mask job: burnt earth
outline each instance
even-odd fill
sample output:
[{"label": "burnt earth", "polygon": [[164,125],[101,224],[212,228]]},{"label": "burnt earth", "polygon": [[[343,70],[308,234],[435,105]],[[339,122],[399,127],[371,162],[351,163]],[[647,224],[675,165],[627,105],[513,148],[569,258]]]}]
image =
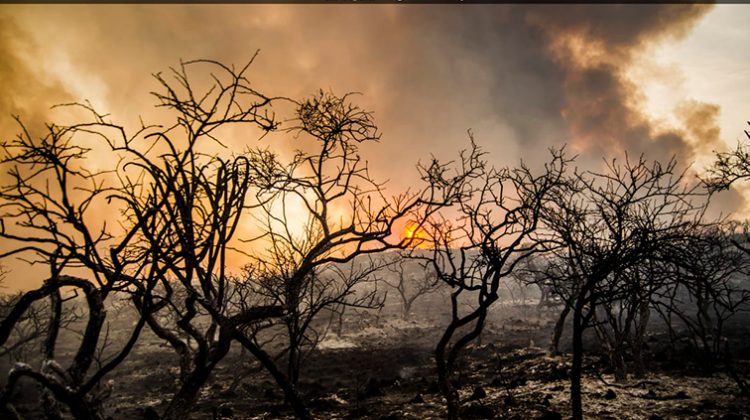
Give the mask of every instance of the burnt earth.
[{"label": "burnt earth", "polygon": [[[379,324],[363,328],[347,328],[341,337],[331,335],[324,337],[319,349],[306,359],[299,388],[314,415],[322,419],[435,419],[444,417],[444,403],[435,380],[433,347],[442,331],[435,321],[404,321],[394,316],[381,319]],[[459,389],[462,418],[560,419],[569,417],[568,392],[569,354],[553,356],[546,350],[551,322],[514,320],[514,322],[490,324],[478,343],[470,345],[461,357],[454,384]],[[733,419],[750,418],[750,399],[739,394],[737,385],[724,373],[685,369],[687,364],[674,354],[655,355],[664,340],[657,338],[650,341],[649,373],[640,378],[629,377],[626,382],[616,383],[606,368],[605,358],[592,347],[585,359],[583,398],[585,413],[592,418],[629,419]],[[273,381],[247,354],[234,347],[229,356],[217,367],[211,380],[204,388],[190,419],[292,419],[293,415]],[[147,333],[132,354],[112,375],[117,385],[105,408],[112,419],[150,419],[163,410],[174,388],[177,372],[177,361],[170,349]],[[37,403],[32,389],[17,397],[16,406],[22,415],[35,419]],[[745,360],[734,361],[746,378],[750,370]]]}]

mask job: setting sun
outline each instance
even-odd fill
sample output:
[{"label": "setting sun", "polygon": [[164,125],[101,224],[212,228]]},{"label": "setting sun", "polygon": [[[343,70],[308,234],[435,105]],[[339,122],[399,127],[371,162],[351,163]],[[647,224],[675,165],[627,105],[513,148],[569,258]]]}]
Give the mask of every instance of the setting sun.
[{"label": "setting sun", "polygon": [[413,241],[416,246],[418,246],[425,241],[425,237],[424,232],[418,224],[410,223],[406,225],[404,231],[403,238],[408,241],[412,242]]}]

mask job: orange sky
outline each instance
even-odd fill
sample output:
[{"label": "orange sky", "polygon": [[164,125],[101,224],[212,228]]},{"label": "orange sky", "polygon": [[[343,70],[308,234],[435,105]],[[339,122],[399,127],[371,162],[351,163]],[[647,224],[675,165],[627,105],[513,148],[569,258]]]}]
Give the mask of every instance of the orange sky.
[{"label": "orange sky", "polygon": [[[388,190],[394,194],[416,183],[415,162],[433,154],[447,159],[468,145],[466,131],[470,128],[495,165],[510,165],[522,158],[534,166],[547,158],[546,148],[570,143],[584,168],[600,164],[602,155],[646,153],[649,158],[664,159],[675,153],[683,162],[709,163],[712,151],[736,143],[750,114],[746,93],[750,75],[750,7],[746,5],[552,6],[472,5],[253,5],[192,6],[178,5],[117,5],[26,6],[0,5],[0,135],[8,139],[16,131],[9,114],[19,114],[32,125],[60,115],[48,110],[55,103],[86,99],[126,127],[136,127],[139,116],[155,119],[150,91],[158,88],[150,75],[179,63],[180,59],[209,58],[240,65],[261,49],[250,78],[265,94],[301,98],[323,88],[339,93],[362,92],[355,101],[372,112],[383,135],[381,143],[366,147],[363,152],[378,179],[390,179]],[[724,212],[746,213],[743,195],[733,190],[718,198]],[[10,275],[9,289],[25,288],[37,280]],[[226,142],[235,148],[242,149],[246,140],[239,137]],[[281,138],[277,144],[283,150],[292,150],[292,140]],[[16,271],[21,265],[8,263]]]}]

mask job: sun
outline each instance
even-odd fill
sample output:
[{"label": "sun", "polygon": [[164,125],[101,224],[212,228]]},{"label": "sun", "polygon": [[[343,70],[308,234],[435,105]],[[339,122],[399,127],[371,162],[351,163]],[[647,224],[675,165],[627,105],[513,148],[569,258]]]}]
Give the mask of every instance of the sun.
[{"label": "sun", "polygon": [[417,246],[424,242],[426,238],[423,231],[418,224],[410,223],[405,226],[404,230],[403,237],[406,241],[413,242]]}]

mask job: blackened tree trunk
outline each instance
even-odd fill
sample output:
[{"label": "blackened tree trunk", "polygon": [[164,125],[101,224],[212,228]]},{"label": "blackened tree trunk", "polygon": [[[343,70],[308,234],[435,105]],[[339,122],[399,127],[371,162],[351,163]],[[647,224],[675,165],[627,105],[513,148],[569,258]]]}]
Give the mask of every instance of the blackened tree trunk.
[{"label": "blackened tree trunk", "polygon": [[295,388],[299,386],[299,376],[301,365],[300,356],[300,349],[301,343],[297,339],[297,335],[290,335],[291,338],[289,347],[287,365],[287,378]]},{"label": "blackened tree trunk", "polygon": [[559,345],[562,335],[567,317],[570,311],[570,306],[566,304],[563,308],[554,327],[552,341],[550,347],[550,352],[555,355],[560,354]]},{"label": "blackened tree trunk", "polygon": [[627,369],[624,357],[622,353],[622,349],[618,346],[610,349],[608,353],[611,365],[614,371],[614,377],[616,382],[624,382],[627,378]]},{"label": "blackened tree trunk", "polygon": [[581,380],[583,359],[583,339],[582,341],[583,329],[582,308],[576,307],[573,314],[573,332],[572,337],[573,343],[573,349],[572,362],[570,376],[571,386],[570,391],[572,414],[572,420],[583,420]]},{"label": "blackened tree trunk", "polygon": [[45,375],[27,368],[25,369],[14,369],[10,372],[5,389],[0,394],[0,413],[13,418],[21,418],[8,401],[14,390],[18,382],[22,377],[26,377],[30,378],[46,388],[53,394],[56,399],[67,406],[73,416],[77,420],[101,420],[103,418],[97,409],[95,404],[90,403],[85,393],[77,393],[70,387],[51,380]]},{"label": "blackened tree trunk", "polygon": [[[48,332],[44,344],[44,362],[40,369],[40,372],[47,375],[52,373],[47,361],[55,360],[55,349],[57,340],[59,333],[62,311],[62,300],[59,290],[50,294],[50,316],[48,324]],[[60,404],[56,401],[52,392],[45,387],[40,385],[40,404],[47,420],[58,420],[62,419]]]},{"label": "blackened tree trunk", "polygon": [[[489,308],[498,298],[496,293],[499,276],[496,275],[492,282],[494,286],[491,293],[481,298],[478,307],[470,313],[462,317],[457,317],[459,303],[457,293],[453,293],[451,301],[454,316],[437,344],[435,352],[438,377],[438,384],[443,395],[446,400],[447,416],[449,420],[459,419],[460,402],[458,392],[452,381],[457,359],[462,350],[470,343],[478,338],[482,333]],[[457,339],[451,344],[459,328],[472,326],[468,332],[459,334]]]},{"label": "blackened tree trunk", "polygon": [[165,420],[179,420],[186,419],[191,411],[202,387],[208,379],[215,365],[205,365],[203,366],[196,366],[193,371],[188,374],[182,383],[180,388],[174,395],[162,417]]},{"label": "blackened tree trunk", "polygon": [[446,354],[447,350],[447,346],[455,328],[449,327],[446,331],[436,347],[435,353],[439,387],[442,394],[446,400],[447,414],[447,419],[451,420],[458,419],[459,401],[459,396],[451,380],[452,366]]},{"label": "blackened tree trunk", "polygon": [[82,398],[76,398],[68,403],[68,407],[70,408],[71,413],[76,420],[101,420],[104,418],[97,412],[99,411],[95,409]]},{"label": "blackened tree trunk", "polygon": [[271,357],[263,350],[242,333],[235,331],[233,337],[256,358],[271,375],[284,393],[286,403],[290,405],[299,419],[306,420],[312,418],[307,408],[298,393],[295,387],[278,368]]},{"label": "blackened tree trunk", "polygon": [[106,316],[106,312],[103,301],[104,297],[101,291],[90,286],[86,291],[86,297],[89,314],[87,323],[80,346],[72,364],[68,370],[73,385],[78,386],[82,384],[88,370],[93,362],[102,329]]},{"label": "blackened tree trunk", "polygon": [[207,355],[198,354],[193,364],[193,369],[185,378],[182,382],[180,389],[174,395],[162,418],[165,420],[182,420],[186,418],[191,411],[198,397],[200,390],[207,381],[216,365],[226,356],[231,346],[232,336],[227,328],[222,328],[220,332],[218,340],[212,345]]},{"label": "blackened tree trunk", "polygon": [[636,377],[642,377],[645,373],[645,365],[643,357],[643,351],[644,339],[650,316],[650,311],[651,309],[649,300],[643,300],[639,303],[638,314],[638,318],[631,342],[634,360],[634,373]]}]

